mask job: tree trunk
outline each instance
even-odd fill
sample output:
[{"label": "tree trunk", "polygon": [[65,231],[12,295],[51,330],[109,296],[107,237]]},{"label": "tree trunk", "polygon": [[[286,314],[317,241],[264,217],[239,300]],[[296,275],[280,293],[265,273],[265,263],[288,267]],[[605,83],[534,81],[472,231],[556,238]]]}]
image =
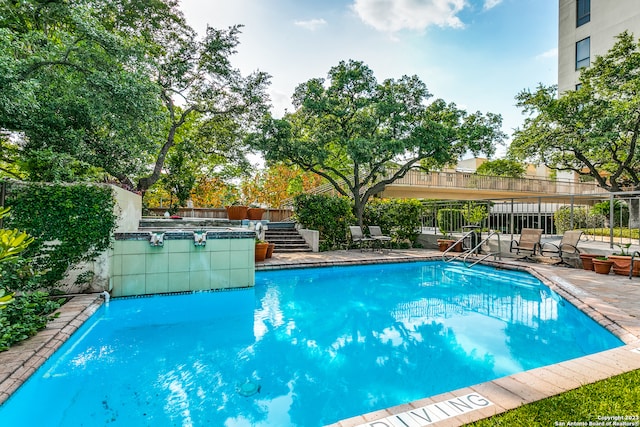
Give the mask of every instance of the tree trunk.
[{"label": "tree trunk", "polygon": [[355,193],[354,195],[354,213],[357,219],[358,223],[358,225],[362,228],[364,225],[363,220],[365,203],[363,203],[359,197]]},{"label": "tree trunk", "polygon": [[185,121],[183,119],[178,123],[174,123],[171,127],[168,134],[167,139],[163,145],[158,155],[152,174],[146,177],[140,178],[137,185],[137,190],[144,192],[159,180],[164,164],[167,155],[170,148],[174,145],[176,129]]}]

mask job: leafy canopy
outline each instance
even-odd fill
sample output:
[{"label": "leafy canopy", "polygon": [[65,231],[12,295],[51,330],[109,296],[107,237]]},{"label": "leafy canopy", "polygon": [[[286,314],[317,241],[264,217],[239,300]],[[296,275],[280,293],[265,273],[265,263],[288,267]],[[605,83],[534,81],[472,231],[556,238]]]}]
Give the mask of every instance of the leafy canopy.
[{"label": "leafy canopy", "polygon": [[476,172],[478,175],[489,176],[496,176],[516,178],[521,178],[525,175],[526,170],[523,164],[517,161],[508,159],[495,159],[497,160],[487,161],[478,166]]},{"label": "leafy canopy", "polygon": [[294,165],[317,174],[330,182],[341,195],[353,198],[356,215],[361,225],[365,205],[371,196],[382,191],[385,186],[404,176],[412,167],[437,168],[454,161],[465,152],[492,154],[495,145],[505,137],[500,130],[501,116],[492,114],[468,113],[440,99],[427,103],[431,95],[422,81],[416,76],[407,76],[378,82],[370,68],[361,62],[351,60],[341,62],[330,70],[326,79],[315,78],[299,85],[293,95],[294,112],[287,114],[281,119],[268,118],[262,125],[261,132],[252,139],[253,146],[263,151],[266,160]]},{"label": "leafy canopy", "polygon": [[231,65],[230,59],[238,44],[239,26],[223,30],[208,28],[201,38],[186,23],[175,0],[90,0],[62,1],[23,0],[0,3],[0,129],[21,137],[20,150],[0,158],[0,168],[7,173],[16,173],[7,163],[18,164],[21,159],[32,180],[95,180],[102,172],[144,192],[166,173],[165,162],[180,139],[177,135],[182,126],[191,121],[198,132],[188,132],[191,143],[183,143],[183,153],[192,159],[207,166],[227,161],[244,162],[244,134],[267,108],[266,88],[269,77],[260,71],[245,77]]},{"label": "leafy canopy", "polygon": [[558,99],[556,87],[540,85],[535,92],[524,90],[517,96],[518,104],[528,115],[522,129],[517,130],[508,152],[515,157],[543,164],[552,169],[574,172],[582,176],[591,176],[604,189],[615,193],[626,189],[640,190],[640,154],[638,143],[640,132],[640,45],[628,32],[623,32],[606,55],[599,57],[587,68],[581,69],[580,84],[578,90],[565,92]]}]

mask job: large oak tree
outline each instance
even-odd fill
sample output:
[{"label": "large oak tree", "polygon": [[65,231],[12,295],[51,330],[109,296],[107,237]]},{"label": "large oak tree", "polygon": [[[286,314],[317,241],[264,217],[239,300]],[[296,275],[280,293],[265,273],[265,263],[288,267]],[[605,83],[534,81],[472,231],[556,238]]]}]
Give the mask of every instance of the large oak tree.
[{"label": "large oak tree", "polygon": [[[606,55],[596,58],[590,66],[582,69],[577,90],[564,92],[557,97],[557,87],[540,85],[535,91],[524,90],[517,96],[518,104],[528,115],[522,129],[517,130],[510,148],[510,154],[522,159],[545,165],[551,169],[574,172],[579,175],[589,177],[594,180],[604,189],[611,192],[640,191],[640,150],[638,138],[640,134],[640,43],[630,34],[625,32],[619,35],[616,42]],[[634,221],[638,223],[637,203],[631,210]]]},{"label": "large oak tree", "polygon": [[431,95],[422,81],[416,76],[405,76],[378,82],[370,68],[361,62],[351,60],[341,62],[330,70],[326,79],[315,78],[299,85],[293,95],[294,112],[286,114],[282,119],[269,119],[263,125],[261,133],[254,138],[253,144],[263,152],[267,161],[281,161],[315,173],[329,181],[341,195],[352,197],[356,216],[361,224],[365,205],[370,198],[414,168],[434,169],[454,162],[467,152],[492,154],[495,145],[503,139],[500,116],[494,114],[468,113],[440,99],[428,102]]},{"label": "large oak tree", "polygon": [[189,133],[195,143],[185,145],[194,149],[191,154],[240,157],[244,132],[266,109],[268,76],[260,71],[245,77],[230,64],[230,57],[238,46],[239,26],[221,30],[209,28],[201,38],[187,25],[175,0],[0,0],[0,128],[23,137],[20,152],[32,179],[54,179],[71,180],[76,178],[72,172],[52,173],[53,165],[77,164],[100,170],[140,190],[146,190],[160,178],[168,155],[176,144],[178,131],[190,119],[201,131]]}]

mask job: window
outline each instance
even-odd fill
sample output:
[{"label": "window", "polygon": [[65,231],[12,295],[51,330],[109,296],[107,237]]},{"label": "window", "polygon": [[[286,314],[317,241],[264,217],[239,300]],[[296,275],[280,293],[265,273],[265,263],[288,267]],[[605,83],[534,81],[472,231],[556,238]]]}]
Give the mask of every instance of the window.
[{"label": "window", "polygon": [[577,91],[581,89],[582,85],[583,84],[579,83],[575,85],[575,90]]},{"label": "window", "polygon": [[588,37],[582,40],[581,40],[576,43],[576,70],[585,67],[589,66],[590,62],[590,38]]},{"label": "window", "polygon": [[577,17],[576,26],[578,27],[589,22],[590,20],[590,0],[577,0]]}]

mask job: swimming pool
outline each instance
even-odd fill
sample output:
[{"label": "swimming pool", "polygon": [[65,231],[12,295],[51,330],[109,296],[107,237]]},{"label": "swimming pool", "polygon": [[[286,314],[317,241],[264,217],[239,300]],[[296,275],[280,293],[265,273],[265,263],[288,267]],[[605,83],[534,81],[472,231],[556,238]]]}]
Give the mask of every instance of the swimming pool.
[{"label": "swimming pool", "polygon": [[115,300],[100,310],[0,408],[0,418],[9,425],[162,426],[319,426],[358,414],[418,399],[525,370],[619,346],[623,343],[528,274],[477,266],[470,270],[456,263],[423,262],[257,272],[254,289]]}]

